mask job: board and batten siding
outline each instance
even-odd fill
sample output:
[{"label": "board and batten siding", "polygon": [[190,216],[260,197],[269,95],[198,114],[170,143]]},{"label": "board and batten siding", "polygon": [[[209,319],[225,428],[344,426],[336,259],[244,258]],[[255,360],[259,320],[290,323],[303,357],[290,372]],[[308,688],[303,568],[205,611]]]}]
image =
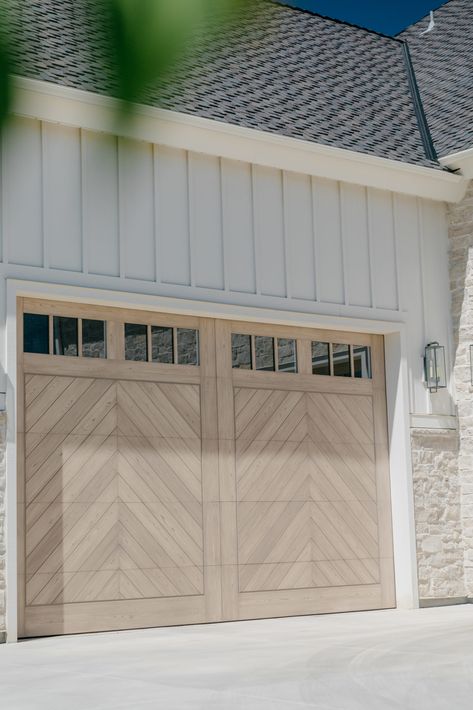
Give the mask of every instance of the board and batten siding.
[{"label": "board and batten siding", "polygon": [[451,412],[448,393],[429,398],[422,383],[422,351],[429,339],[450,344],[449,298],[445,205],[436,202],[268,168],[32,120],[17,118],[3,136],[1,168],[1,278],[17,278],[286,310],[407,322],[412,413]]}]

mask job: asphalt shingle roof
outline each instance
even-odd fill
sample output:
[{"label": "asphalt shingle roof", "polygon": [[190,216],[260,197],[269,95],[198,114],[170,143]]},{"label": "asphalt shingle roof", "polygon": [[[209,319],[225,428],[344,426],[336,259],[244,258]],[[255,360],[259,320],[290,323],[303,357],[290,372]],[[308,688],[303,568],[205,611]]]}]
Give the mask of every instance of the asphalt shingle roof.
[{"label": "asphalt shingle roof", "polygon": [[[155,106],[304,140],[419,165],[439,167],[427,159],[411,95],[401,41],[370,31],[266,0],[256,0],[240,23],[231,27],[211,46],[200,43],[183,59],[172,81],[148,91],[142,102]],[[102,65],[107,53],[88,14],[91,6],[84,0],[15,0],[20,12],[16,30],[16,55],[21,64],[21,75],[106,95],[117,95],[112,68]],[[100,2],[93,12],[100,12]]]},{"label": "asphalt shingle roof", "polygon": [[408,41],[420,91],[430,130],[439,155],[446,155],[473,147],[473,0],[450,0],[434,13],[435,28],[427,34],[420,33],[428,27],[429,18],[425,18],[407,29],[398,36]]}]

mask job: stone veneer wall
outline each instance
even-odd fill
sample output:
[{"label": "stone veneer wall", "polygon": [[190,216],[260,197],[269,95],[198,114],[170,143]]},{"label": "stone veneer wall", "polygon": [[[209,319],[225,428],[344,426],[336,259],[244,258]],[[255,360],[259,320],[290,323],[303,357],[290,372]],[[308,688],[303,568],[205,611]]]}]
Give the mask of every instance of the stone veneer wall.
[{"label": "stone veneer wall", "polygon": [[0,642],[5,641],[5,592],[6,594],[5,565],[6,548],[5,539],[5,494],[6,480],[5,457],[6,429],[6,416],[4,412],[0,412]]},{"label": "stone veneer wall", "polygon": [[465,592],[467,596],[473,597],[473,388],[471,382],[469,346],[473,343],[473,182],[471,182],[464,200],[460,204],[449,206],[450,277],[452,301],[452,314],[455,355],[454,376],[459,427],[459,459],[458,463],[461,501],[461,522],[464,551],[464,574]]},{"label": "stone veneer wall", "polygon": [[458,469],[458,434],[457,430],[437,429],[413,429],[411,433],[418,569],[420,599],[440,599],[464,597],[464,552],[462,534],[461,486]]}]

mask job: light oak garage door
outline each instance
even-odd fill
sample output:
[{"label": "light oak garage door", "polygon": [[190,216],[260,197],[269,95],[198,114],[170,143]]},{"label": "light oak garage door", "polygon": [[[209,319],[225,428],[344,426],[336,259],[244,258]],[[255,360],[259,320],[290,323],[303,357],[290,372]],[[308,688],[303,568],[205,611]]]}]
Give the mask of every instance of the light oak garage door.
[{"label": "light oak garage door", "polygon": [[19,420],[19,578],[20,635],[28,636],[387,607],[394,605],[393,575],[382,338],[294,329],[23,300],[20,305]]}]

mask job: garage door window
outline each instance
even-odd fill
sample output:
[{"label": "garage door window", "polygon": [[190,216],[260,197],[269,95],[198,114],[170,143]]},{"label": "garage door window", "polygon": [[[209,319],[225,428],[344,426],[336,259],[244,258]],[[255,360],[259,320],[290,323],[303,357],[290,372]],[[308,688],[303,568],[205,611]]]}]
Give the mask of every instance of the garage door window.
[{"label": "garage door window", "polygon": [[49,315],[25,313],[23,318],[24,338],[24,353],[49,354]]},{"label": "garage door window", "polygon": [[53,331],[54,355],[71,356],[78,356],[79,351],[78,344],[78,322],[77,318],[54,316],[53,321]]},{"label": "garage door window", "polygon": [[312,341],[312,371],[314,375],[332,376],[339,377],[348,377],[360,379],[372,379],[371,350],[369,346],[338,343],[332,343]]},{"label": "garage door window", "polygon": [[82,356],[90,358],[106,358],[105,322],[101,320],[84,319],[82,322]]}]

